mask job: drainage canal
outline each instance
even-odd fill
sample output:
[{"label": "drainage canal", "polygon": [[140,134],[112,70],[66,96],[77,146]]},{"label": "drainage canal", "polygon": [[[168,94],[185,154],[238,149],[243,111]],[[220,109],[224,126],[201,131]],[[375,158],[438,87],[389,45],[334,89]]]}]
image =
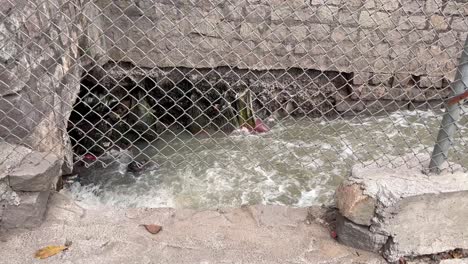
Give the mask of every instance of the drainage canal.
[{"label": "drainage canal", "polygon": [[229,68],[207,69],[160,69],[141,72],[127,66],[127,71],[112,71],[112,65],[107,65],[106,75],[91,72],[83,77],[81,90],[69,122],[69,131],[75,155],[75,177],[69,177],[63,191],[68,192],[83,205],[89,207],[111,206],[124,207],[175,207],[206,208],[229,207],[258,203],[303,206],[332,202],[333,191],[355,162],[366,160],[389,162],[390,155],[425,152],[429,151],[434,141],[431,135],[437,131],[439,119],[432,111],[408,111],[406,105],[390,106],[393,114],[364,116],[352,110],[337,111],[337,97],[346,95],[352,74],[293,69],[289,71],[247,71]]}]

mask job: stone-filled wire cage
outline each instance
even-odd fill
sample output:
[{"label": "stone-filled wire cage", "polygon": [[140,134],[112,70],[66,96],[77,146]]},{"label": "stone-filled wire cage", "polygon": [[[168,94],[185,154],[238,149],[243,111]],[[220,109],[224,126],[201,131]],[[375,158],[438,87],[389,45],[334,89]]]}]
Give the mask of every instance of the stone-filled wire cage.
[{"label": "stone-filled wire cage", "polygon": [[[42,191],[56,185],[85,186],[93,185],[98,196],[111,185],[115,193],[126,193],[125,188],[137,188],[133,192],[144,196],[173,195],[177,204],[196,207],[227,206],[254,203],[288,204],[301,206],[330,201],[332,191],[356,162],[391,166],[396,158],[410,154],[426,165],[435,142],[443,111],[452,94],[450,84],[455,81],[458,63],[468,31],[468,2],[456,0],[104,0],[3,0],[0,6],[0,135],[2,140],[0,180],[7,191]],[[450,154],[450,160],[462,164],[468,162],[465,154],[468,131],[463,105],[459,103],[463,111]],[[53,167],[57,175],[79,175],[63,181],[41,175],[21,176],[17,169],[26,161],[41,165],[44,173]],[[149,189],[165,187],[154,194]]]}]

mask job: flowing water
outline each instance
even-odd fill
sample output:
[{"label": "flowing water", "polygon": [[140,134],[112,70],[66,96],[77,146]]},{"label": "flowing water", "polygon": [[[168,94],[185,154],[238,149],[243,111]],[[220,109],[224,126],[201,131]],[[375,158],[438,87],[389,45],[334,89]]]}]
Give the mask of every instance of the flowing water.
[{"label": "flowing water", "polygon": [[[286,120],[275,124],[271,131],[264,134],[253,135],[239,131],[226,136],[192,137],[183,133],[173,136],[166,136],[153,145],[138,145],[160,165],[159,169],[136,177],[118,173],[110,179],[89,185],[82,185],[77,182],[65,189],[84,207],[114,206],[121,207],[174,207],[207,208],[232,207],[247,204],[273,204],[299,206],[306,206],[332,203],[334,189],[349,174],[351,165],[366,161],[373,161],[383,165],[390,163],[394,157],[411,153],[431,153],[440,122],[440,113],[425,111],[401,111],[386,116],[376,117],[357,117],[349,120],[339,119],[326,121],[318,119]],[[467,149],[465,144],[468,140],[467,120],[462,120],[452,152],[451,160],[461,164],[468,164],[468,158],[463,154]]]}]

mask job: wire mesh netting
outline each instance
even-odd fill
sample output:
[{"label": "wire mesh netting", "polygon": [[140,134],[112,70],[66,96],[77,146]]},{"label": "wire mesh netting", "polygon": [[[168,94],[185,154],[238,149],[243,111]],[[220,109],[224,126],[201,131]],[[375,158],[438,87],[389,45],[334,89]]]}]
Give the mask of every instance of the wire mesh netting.
[{"label": "wire mesh netting", "polygon": [[[455,81],[455,75],[468,30],[468,3],[461,1],[421,0],[322,1],[204,0],[92,1],[31,0],[18,3],[7,3],[1,11],[2,104],[0,108],[0,135],[9,146],[3,166],[23,152],[16,144],[62,157],[73,152],[73,158],[64,159],[66,167],[74,166],[79,179],[68,187],[79,199],[90,193],[110,203],[139,206],[174,205],[197,207],[230,206],[251,203],[291,204],[301,206],[331,201],[333,190],[356,163],[391,165],[397,158],[410,154],[427,166],[437,135],[444,106],[451,95],[451,83]],[[464,154],[468,137],[463,107],[449,159],[461,165],[468,162]]]}]

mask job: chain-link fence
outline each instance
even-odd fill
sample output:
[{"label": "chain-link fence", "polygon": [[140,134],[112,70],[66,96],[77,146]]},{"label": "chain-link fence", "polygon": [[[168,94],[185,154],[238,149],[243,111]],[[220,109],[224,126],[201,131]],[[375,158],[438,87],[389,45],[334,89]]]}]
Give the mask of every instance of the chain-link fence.
[{"label": "chain-link fence", "polygon": [[[334,188],[348,172],[352,164],[367,162],[389,165],[398,157],[411,154],[427,167],[440,125],[442,109],[451,95],[450,83],[455,81],[458,62],[468,30],[468,4],[463,1],[423,0],[350,0],[271,0],[133,0],[96,0],[92,1],[30,0],[19,3],[7,2],[1,10],[2,101],[0,123],[0,134],[8,144],[21,144],[43,152],[65,157],[65,165],[75,164],[75,171],[85,175],[90,165],[95,173],[90,178],[81,177],[80,183],[107,186],[117,193],[131,192],[148,197],[162,196],[162,192],[152,193],[152,186],[163,186],[172,193],[178,193],[178,203],[193,206],[231,205],[256,202],[302,205],[328,201]],[[465,155],[468,130],[463,108],[450,155],[450,161],[467,165],[468,159]],[[73,159],[69,158],[69,143],[73,151]],[[6,160],[19,152],[11,151]],[[462,100],[456,102],[457,110],[462,104]]]}]

